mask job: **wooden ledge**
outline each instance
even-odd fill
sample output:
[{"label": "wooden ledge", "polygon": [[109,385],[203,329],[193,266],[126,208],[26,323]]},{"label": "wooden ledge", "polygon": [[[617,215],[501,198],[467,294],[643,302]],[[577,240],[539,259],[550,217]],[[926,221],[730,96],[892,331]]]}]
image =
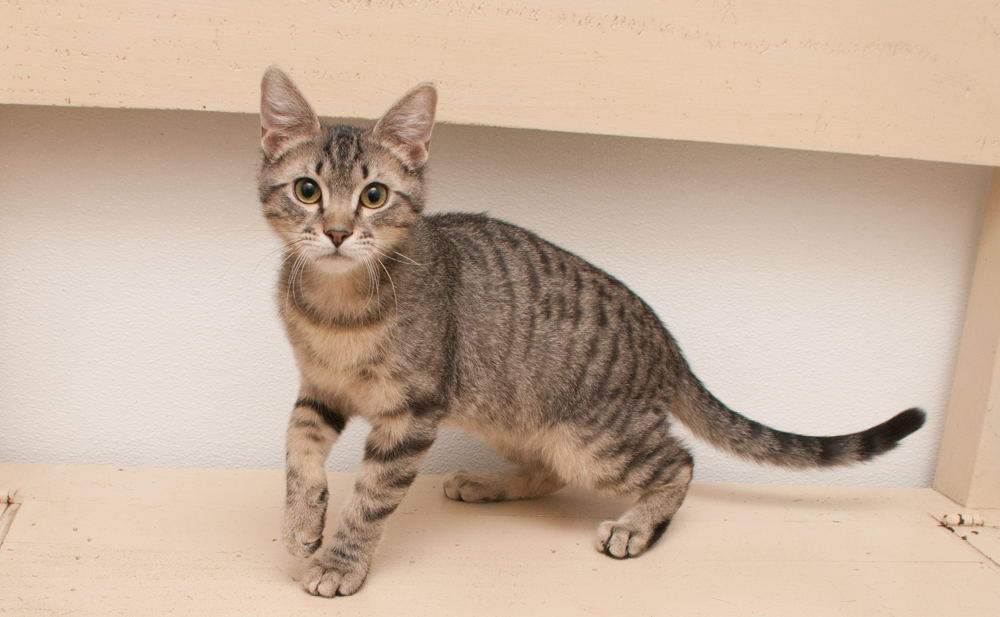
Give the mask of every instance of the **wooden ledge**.
[{"label": "wooden ledge", "polygon": [[[69,612],[81,615],[145,614],[278,615],[326,614],[401,615],[559,615],[563,614],[794,615],[870,614],[987,616],[1000,614],[1000,566],[929,516],[961,511],[954,503],[932,490],[697,484],[659,546],[638,559],[616,562],[591,548],[598,521],[617,516],[628,503],[567,489],[537,501],[483,505],[456,503],[442,497],[440,476],[421,476],[391,521],[365,587],[356,597],[319,599],[303,593],[296,581],[306,563],[287,554],[278,537],[283,494],[282,471],[156,469],[0,464],[2,484],[20,489],[21,508],[0,548],[0,611],[9,616]],[[352,488],[352,474],[330,474],[331,507],[335,509]],[[995,531],[998,511],[989,511],[982,532]]]},{"label": "wooden ledge", "polygon": [[182,3],[147,0],[52,0],[0,3],[0,23],[4,23],[0,103],[154,108],[257,112],[260,74],[273,62],[289,70],[322,115],[375,118],[408,88],[425,79],[437,82],[443,91],[438,118],[445,122],[732,143],[1000,166],[1000,47],[997,43],[1000,9],[994,0],[964,0],[960,6],[938,0],[897,0],[669,2],[658,0],[550,0],[538,3],[503,0],[471,2],[341,0],[337,2],[237,0]]}]

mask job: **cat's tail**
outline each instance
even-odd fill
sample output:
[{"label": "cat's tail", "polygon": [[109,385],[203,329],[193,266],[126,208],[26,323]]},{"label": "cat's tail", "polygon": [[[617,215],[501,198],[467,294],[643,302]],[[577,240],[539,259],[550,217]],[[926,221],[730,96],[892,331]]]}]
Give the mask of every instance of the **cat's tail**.
[{"label": "cat's tail", "polygon": [[811,468],[848,465],[869,460],[894,448],[899,441],[919,429],[925,423],[926,413],[918,408],[911,408],[882,423],[861,432],[836,436],[821,437],[800,435],[776,430],[734,412],[713,396],[694,376],[690,375],[692,381],[674,410],[674,415],[698,437],[719,449],[748,460],[793,468]]}]

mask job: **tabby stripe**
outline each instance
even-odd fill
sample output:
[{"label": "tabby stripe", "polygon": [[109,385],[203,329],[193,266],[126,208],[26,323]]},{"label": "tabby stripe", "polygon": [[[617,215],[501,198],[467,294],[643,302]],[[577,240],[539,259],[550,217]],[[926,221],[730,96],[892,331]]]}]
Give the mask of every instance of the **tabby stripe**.
[{"label": "tabby stripe", "polygon": [[397,197],[403,201],[412,208],[413,204],[413,200],[411,196],[407,193],[399,190],[394,189],[393,192]]},{"label": "tabby stripe", "polygon": [[558,308],[557,315],[557,319],[561,321],[565,321],[567,317],[567,307],[566,298],[564,293],[559,293],[557,297],[557,304]]},{"label": "tabby stripe", "polygon": [[358,536],[348,536],[339,530],[335,535],[335,537],[338,541],[334,544],[344,550],[351,552],[356,552],[365,548],[365,544],[360,544],[352,539]]},{"label": "tabby stripe", "polygon": [[368,523],[372,523],[380,521],[386,518],[396,510],[399,504],[395,503],[376,509],[361,507],[361,516],[364,521]]},{"label": "tabby stripe", "polygon": [[883,450],[880,443],[879,435],[873,432],[864,431],[859,436],[859,442],[857,448],[857,454],[862,461],[869,459]]},{"label": "tabby stripe", "polygon": [[433,443],[433,439],[414,437],[409,437],[388,449],[384,451],[371,443],[366,444],[364,458],[385,463],[393,461],[397,459],[408,457],[423,453],[430,448]]},{"label": "tabby stripe", "polygon": [[779,452],[783,454],[798,454],[803,447],[798,435],[781,431],[774,431],[775,436],[779,444]]},{"label": "tabby stripe", "polygon": [[583,315],[583,309],[581,304],[584,288],[584,284],[579,270],[575,271],[574,288],[574,307],[573,322],[574,328],[579,328]]},{"label": "tabby stripe", "polygon": [[272,158],[265,156],[265,160],[268,167],[275,167],[281,164],[285,157],[291,152],[295,150],[294,148],[291,150],[286,150],[276,157]]},{"label": "tabby stripe", "polygon": [[527,329],[527,335],[523,346],[524,348],[522,356],[526,360],[532,356],[534,342],[537,326],[537,312],[532,308],[529,317],[529,323]]},{"label": "tabby stripe", "polygon": [[411,486],[417,476],[417,472],[413,471],[409,472],[401,472],[398,470],[386,470],[388,473],[381,473],[366,484],[359,479],[355,484],[354,488],[357,493],[367,492],[371,495],[373,499],[388,500],[395,499],[395,492],[401,490],[406,489]]},{"label": "tabby stripe", "polygon": [[358,133],[339,133],[335,139],[337,146],[337,157],[341,162],[345,162],[349,161],[347,165],[353,165],[360,157],[360,145]]},{"label": "tabby stripe", "polygon": [[417,475],[417,472],[412,472],[398,476],[389,481],[388,486],[395,489],[399,489],[408,488],[414,481]]},{"label": "tabby stripe", "polygon": [[592,336],[589,340],[583,360],[583,364],[580,369],[575,381],[574,392],[581,393],[585,392],[585,386],[588,382],[588,377],[590,377],[591,369],[595,367],[593,362],[600,350],[599,340],[597,336]]},{"label": "tabby stripe", "polygon": [[296,407],[303,407],[310,408],[323,418],[324,421],[338,434],[342,433],[346,425],[346,421],[342,414],[323,403],[315,399],[304,397],[297,400],[295,404]]},{"label": "tabby stripe", "polygon": [[652,374],[655,369],[655,365],[651,362],[645,348],[645,337],[639,336],[640,340],[638,358],[638,362],[632,377],[632,384],[636,391],[629,394],[633,396],[639,396],[643,392],[648,391],[652,381]]},{"label": "tabby stripe", "polygon": [[542,239],[532,234],[527,236],[527,241],[531,244],[535,251],[535,253],[546,277],[550,277],[553,275],[550,258],[548,254],[549,247]]},{"label": "tabby stripe", "polygon": [[670,485],[685,466],[685,460],[678,460],[678,452],[669,450],[665,452],[659,452],[659,457],[650,457],[644,461],[644,466],[652,462],[654,466],[646,485]]},{"label": "tabby stripe", "polygon": [[818,440],[820,447],[820,460],[827,464],[835,464],[841,462],[844,455],[848,453],[844,441],[835,437],[819,437]]},{"label": "tabby stripe", "polygon": [[604,371],[593,392],[595,398],[603,399],[607,388],[608,383],[612,376],[619,358],[620,350],[619,334],[615,332],[612,339],[610,357],[605,363]]},{"label": "tabby stripe", "polygon": [[[636,453],[641,452],[643,448],[649,440],[650,436],[656,435],[660,436],[660,441],[667,430],[660,431],[667,425],[667,418],[663,415],[659,416],[656,424],[651,427],[642,435],[642,439],[638,442],[621,439],[616,443],[614,448],[607,448],[601,451],[601,454],[608,458],[616,459],[624,455],[628,452]],[[614,431],[619,431],[623,434],[631,432],[620,426],[616,426]],[[630,458],[628,466],[631,467],[635,460]],[[655,452],[650,454],[651,457]]]},{"label": "tabby stripe", "polygon": [[[293,421],[293,425],[297,428],[317,430],[321,427],[317,423],[312,420],[308,418],[297,418]],[[298,401],[295,406],[299,406]]]},{"label": "tabby stripe", "polygon": [[[525,252],[524,257],[524,262],[528,277],[529,289],[532,300],[540,296],[541,284],[540,279],[535,262],[531,255]],[[537,246],[533,246],[533,247],[537,256]]]},{"label": "tabby stripe", "polygon": [[489,248],[489,257],[490,263],[501,270],[501,275],[500,279],[506,292],[507,298],[511,311],[512,322],[516,311],[516,292],[510,274],[510,270],[505,258],[505,254],[497,248],[496,236],[491,229],[482,229],[481,232],[487,238],[484,244]]},{"label": "tabby stripe", "polygon": [[607,309],[612,301],[612,297],[602,281],[597,281],[597,305],[600,311],[599,324],[602,327],[607,328],[610,324],[610,317]]},{"label": "tabby stripe", "polygon": [[647,545],[647,549],[657,542],[663,535],[667,528],[671,522],[671,518],[667,518],[656,525],[652,533],[649,541]]},{"label": "tabby stripe", "polygon": [[487,264],[487,258],[486,253],[481,244],[477,242],[473,242],[471,238],[458,237],[451,240],[456,244],[457,252],[472,264],[479,266],[483,266]]},{"label": "tabby stripe", "polygon": [[[513,283],[509,264],[506,259],[506,252],[500,251],[495,242],[490,244],[493,260],[499,267],[502,273],[501,279],[507,295],[508,323],[511,330],[516,329],[519,302],[516,289]],[[501,356],[501,361],[504,366],[510,357],[512,350],[516,343],[516,337],[508,337],[505,348]],[[492,238],[496,239],[495,234],[489,233]],[[505,365],[500,372],[505,373]]]},{"label": "tabby stripe", "polygon": [[279,184],[271,185],[265,188],[261,189],[260,194],[260,201],[264,202],[268,201],[275,192],[279,191],[288,186],[288,183],[281,183]]},{"label": "tabby stripe", "polygon": [[674,462],[674,458],[654,449],[643,448],[648,437],[648,433],[639,444],[632,443],[630,452],[623,452],[625,460],[619,473],[610,480],[606,485],[622,485],[634,473],[644,472],[648,471],[648,463],[660,454],[660,459],[652,473],[642,482],[644,488],[656,482],[662,470]]},{"label": "tabby stripe", "polygon": [[520,249],[522,244],[521,240],[513,231],[509,226],[503,225],[500,229],[499,235],[504,242],[514,249]]},{"label": "tabby stripe", "polygon": [[[439,401],[428,399],[419,399],[410,402],[407,407],[414,417],[420,418],[426,416],[431,413],[442,408],[444,404]],[[451,333],[446,331],[446,336]]]}]

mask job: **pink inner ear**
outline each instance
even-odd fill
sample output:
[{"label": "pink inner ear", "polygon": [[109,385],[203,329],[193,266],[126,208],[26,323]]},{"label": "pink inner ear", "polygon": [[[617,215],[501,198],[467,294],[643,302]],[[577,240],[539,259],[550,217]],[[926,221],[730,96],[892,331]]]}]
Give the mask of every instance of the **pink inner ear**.
[{"label": "pink inner ear", "polygon": [[408,159],[421,165],[425,162],[429,154],[429,148],[423,144],[415,144],[410,146],[408,154]]},{"label": "pink inner ear", "polygon": [[278,69],[272,68],[265,73],[261,86],[261,112],[260,117],[262,146],[269,155],[274,155],[296,142],[307,139],[320,130],[319,120],[305,99],[288,76]]},{"label": "pink inner ear", "polygon": [[433,127],[436,102],[436,91],[430,85],[422,85],[412,90],[393,106],[377,123],[374,132],[378,138],[391,145],[404,159],[410,167],[420,167],[425,163],[429,152],[429,143]]}]

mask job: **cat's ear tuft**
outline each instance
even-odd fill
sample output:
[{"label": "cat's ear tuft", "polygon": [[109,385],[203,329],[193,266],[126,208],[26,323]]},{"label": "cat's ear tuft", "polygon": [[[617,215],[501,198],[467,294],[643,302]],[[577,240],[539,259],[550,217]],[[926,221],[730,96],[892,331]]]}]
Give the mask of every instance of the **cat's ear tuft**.
[{"label": "cat's ear tuft", "polygon": [[297,144],[317,136],[320,132],[320,125],[318,117],[287,74],[275,66],[271,66],[264,73],[261,84],[261,139],[262,149],[269,158],[275,158]]},{"label": "cat's ear tuft", "polygon": [[419,169],[425,164],[429,155],[429,143],[434,123],[437,95],[435,87],[429,83],[423,83],[413,88],[391,107],[378,121],[373,129],[373,135],[401,158],[406,166],[411,169]]}]

